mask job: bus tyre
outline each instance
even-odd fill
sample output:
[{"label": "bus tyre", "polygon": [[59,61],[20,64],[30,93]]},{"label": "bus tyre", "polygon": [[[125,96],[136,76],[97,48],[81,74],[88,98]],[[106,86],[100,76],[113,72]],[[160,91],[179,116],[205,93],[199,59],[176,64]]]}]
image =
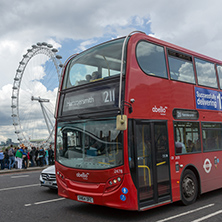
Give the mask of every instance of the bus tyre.
[{"label": "bus tyre", "polygon": [[191,170],[188,169],[184,171],[181,182],[181,200],[184,205],[188,205],[194,203],[196,200],[198,193],[198,188],[197,179],[195,175]]}]

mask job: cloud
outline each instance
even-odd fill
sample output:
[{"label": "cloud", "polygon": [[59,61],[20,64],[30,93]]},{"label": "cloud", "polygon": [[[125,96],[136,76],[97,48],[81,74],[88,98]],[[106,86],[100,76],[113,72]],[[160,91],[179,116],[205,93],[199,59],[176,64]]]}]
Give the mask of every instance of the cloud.
[{"label": "cloud", "polygon": [[11,97],[11,92],[12,86],[13,85],[10,84],[6,85],[0,89],[0,101],[1,105],[0,112],[0,141],[6,141],[8,137],[9,138],[13,138],[15,141],[16,137],[14,131],[13,124],[12,126],[11,109],[10,105]]},{"label": "cloud", "polygon": [[[169,1],[157,1],[153,4],[150,11],[151,27],[151,31],[159,38],[181,46],[213,57],[218,59],[222,59],[222,57],[218,45],[222,45],[222,41],[220,37],[222,33],[222,25],[219,21],[222,17],[220,11],[222,4],[221,2],[213,0],[210,5],[208,0],[198,1],[190,1],[192,0],[184,1],[171,0]],[[169,6],[169,2],[171,3]]]},{"label": "cloud", "polygon": [[139,6],[135,7],[126,1],[118,1],[106,2],[99,0],[85,0],[74,2],[71,0],[66,0],[62,1],[56,0],[51,1],[35,0],[31,1],[28,5],[26,0],[16,1],[9,0],[0,2],[0,17],[1,21],[0,28],[0,43],[1,73],[7,77],[1,81],[0,88],[13,80],[18,63],[22,58],[22,56],[31,45],[37,42],[48,41],[53,39],[53,45],[57,48],[60,43],[66,39],[80,40],[83,42],[79,47],[80,49],[84,49],[84,42],[90,41],[94,42],[93,38],[98,38],[107,35],[122,35],[127,33],[120,29],[125,28],[133,23],[136,25],[141,24],[143,19],[144,13],[138,16],[138,12]]},{"label": "cloud", "polygon": [[6,85],[0,89],[0,95],[1,107],[3,107],[5,108],[0,110],[2,115],[0,115],[1,116],[3,115],[5,117],[7,116],[7,118],[3,118],[1,120],[0,125],[5,125],[10,118],[9,116],[8,118],[8,114],[11,113],[11,108],[7,105],[9,104],[8,101],[11,101],[11,94],[12,88],[12,84],[7,84],[9,85]]},{"label": "cloud", "polygon": [[[158,1],[142,0],[139,2],[135,0],[108,1],[100,0],[84,0],[80,1],[66,0],[61,1],[57,0],[36,0],[30,1],[28,5],[26,0],[14,1],[15,0],[0,1],[0,58],[1,64],[0,101],[1,105],[0,110],[0,139],[7,136],[1,129],[7,130],[7,124],[11,124],[10,110],[11,108],[11,88],[16,71],[23,56],[32,45],[38,42],[46,42],[52,44],[55,48],[59,48],[65,61],[75,50],[80,51],[106,40],[120,36],[126,35],[134,30],[141,30],[159,38],[192,50],[211,56],[215,58],[222,59],[220,50],[222,30],[222,23],[220,22],[222,15],[220,11],[222,4],[220,1],[212,0],[210,4],[208,0],[189,0],[185,1],[171,0],[162,0]],[[40,80],[32,89],[24,87],[24,92],[34,93],[39,88],[43,89],[45,84],[43,80]],[[37,76],[33,77],[35,79],[44,79],[44,70],[40,66],[34,66],[37,70],[41,69]],[[50,90],[46,89],[43,95],[51,98],[50,92],[54,92],[55,86],[51,86]],[[71,44],[65,47],[66,41]],[[36,103],[32,109],[36,111]],[[23,87],[26,83],[23,79]]]},{"label": "cloud", "polygon": [[88,47],[89,46],[90,46],[95,43],[96,43],[96,41],[91,39],[89,40],[83,41],[78,48],[80,51],[83,51],[87,49]]}]

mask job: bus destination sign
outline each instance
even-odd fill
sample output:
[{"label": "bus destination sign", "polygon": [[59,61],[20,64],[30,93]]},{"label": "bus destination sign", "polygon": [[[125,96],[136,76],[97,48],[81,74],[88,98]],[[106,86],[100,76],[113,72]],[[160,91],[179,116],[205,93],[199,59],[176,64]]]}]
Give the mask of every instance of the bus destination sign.
[{"label": "bus destination sign", "polygon": [[197,110],[193,110],[179,109],[174,109],[173,112],[173,117],[176,119],[184,119],[193,120],[197,120],[199,118],[199,114]]},{"label": "bus destination sign", "polygon": [[77,114],[86,113],[100,110],[116,108],[118,107],[118,93],[119,95],[118,89],[119,91],[118,85],[120,84],[114,83],[116,84],[112,84],[96,87],[97,88],[92,88],[84,89],[67,93],[65,95],[62,113],[63,117],[64,115]]},{"label": "bus destination sign", "polygon": [[195,87],[195,92],[196,108],[199,109],[215,110],[222,111],[222,100],[221,102],[222,97],[222,93],[215,90],[212,90],[203,88]]}]

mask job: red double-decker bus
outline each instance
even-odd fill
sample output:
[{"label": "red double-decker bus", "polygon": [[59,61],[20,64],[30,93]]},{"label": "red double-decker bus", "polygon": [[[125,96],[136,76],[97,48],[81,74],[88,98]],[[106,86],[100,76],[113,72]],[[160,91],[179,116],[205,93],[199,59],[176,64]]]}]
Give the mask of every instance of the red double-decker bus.
[{"label": "red double-decker bus", "polygon": [[221,120],[222,114],[221,100],[222,96],[222,62],[160,40],[139,32],[134,32],[124,38],[120,38],[98,45],[68,59],[64,66],[63,77],[57,103],[56,128],[56,170],[59,196],[74,200],[128,210],[144,210],[181,200],[186,205],[193,203],[200,194],[222,187],[222,124]]}]

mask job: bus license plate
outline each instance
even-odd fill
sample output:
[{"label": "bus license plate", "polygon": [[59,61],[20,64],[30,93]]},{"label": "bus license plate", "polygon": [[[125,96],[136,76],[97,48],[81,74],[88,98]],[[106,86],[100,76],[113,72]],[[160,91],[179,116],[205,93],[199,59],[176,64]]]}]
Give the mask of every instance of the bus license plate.
[{"label": "bus license plate", "polygon": [[92,203],[94,202],[92,197],[90,197],[78,195],[77,198],[77,200],[85,202]]}]

